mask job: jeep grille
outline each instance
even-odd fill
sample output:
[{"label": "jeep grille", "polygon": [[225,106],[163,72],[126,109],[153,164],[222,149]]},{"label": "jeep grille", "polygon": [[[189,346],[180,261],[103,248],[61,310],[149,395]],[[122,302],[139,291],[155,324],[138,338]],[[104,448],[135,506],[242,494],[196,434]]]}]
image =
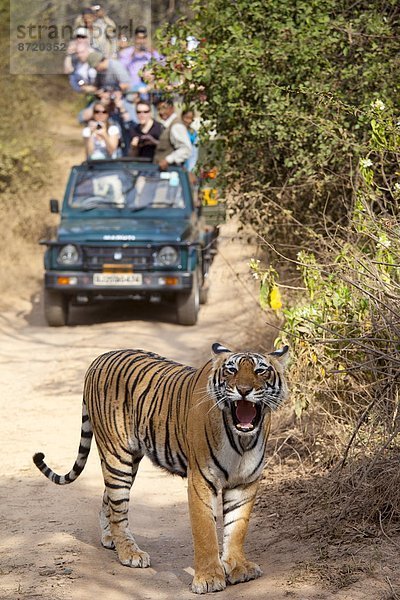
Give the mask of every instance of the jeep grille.
[{"label": "jeep grille", "polygon": [[152,248],[146,247],[95,247],[83,246],[83,259],[84,269],[92,271],[101,271],[105,264],[126,265],[131,265],[134,270],[146,270],[153,266],[152,253]]}]

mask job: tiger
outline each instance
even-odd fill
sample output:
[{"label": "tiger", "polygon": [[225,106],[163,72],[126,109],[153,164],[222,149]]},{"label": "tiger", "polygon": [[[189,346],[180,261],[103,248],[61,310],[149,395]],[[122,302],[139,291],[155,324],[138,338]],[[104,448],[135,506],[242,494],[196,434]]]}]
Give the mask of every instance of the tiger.
[{"label": "tiger", "polygon": [[[121,564],[131,567],[150,567],[150,556],[139,548],[129,528],[128,517],[130,490],[134,482],[140,462],[145,455],[156,465],[171,473],[188,479],[188,500],[194,550],[194,574],[191,589],[196,594],[221,591],[229,584],[245,582],[259,577],[262,573],[259,565],[247,559],[243,546],[260,479],[266,459],[266,445],[271,423],[271,413],[281,405],[289,394],[285,373],[288,357],[288,346],[267,354],[247,351],[233,352],[219,342],[212,344],[211,359],[198,369],[169,360],[151,352],[136,349],[116,350],[101,355],[94,360],[87,371],[84,382],[80,446],[74,465],[66,475],[57,475],[44,461],[45,455],[40,452],[33,456],[34,463],[47,478],[59,485],[69,484],[76,480],[85,467],[94,434],[100,458],[105,487],[100,514],[101,542],[105,548],[115,548]],[[222,493],[223,521],[222,553],[220,557],[216,525],[218,492]]]}]

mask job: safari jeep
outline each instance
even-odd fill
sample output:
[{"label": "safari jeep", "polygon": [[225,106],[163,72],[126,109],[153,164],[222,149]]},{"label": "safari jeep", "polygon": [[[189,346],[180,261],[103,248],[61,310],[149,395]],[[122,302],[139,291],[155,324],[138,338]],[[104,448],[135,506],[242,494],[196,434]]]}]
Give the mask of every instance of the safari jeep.
[{"label": "safari jeep", "polygon": [[[138,162],[131,159],[88,161],[72,168],[61,209],[61,219],[55,239],[41,241],[47,248],[45,255],[44,307],[46,320],[51,327],[67,325],[70,304],[87,305],[94,302],[121,299],[143,300],[156,302],[168,301],[174,304],[179,325],[194,325],[197,321],[199,305],[206,302],[208,291],[208,272],[216,250],[218,230],[215,223],[207,225],[201,206],[197,208],[188,174],[183,168],[172,166],[161,172],[156,164]],[[50,211],[60,213],[59,201],[50,200]]]}]

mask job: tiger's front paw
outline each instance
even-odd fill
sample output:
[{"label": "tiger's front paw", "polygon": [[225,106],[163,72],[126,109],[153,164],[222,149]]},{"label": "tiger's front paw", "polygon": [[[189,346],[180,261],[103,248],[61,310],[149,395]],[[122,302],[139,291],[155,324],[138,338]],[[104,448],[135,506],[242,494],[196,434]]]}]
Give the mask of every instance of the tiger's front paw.
[{"label": "tiger's front paw", "polygon": [[233,560],[225,560],[224,563],[228,583],[232,585],[235,584],[255,579],[262,575],[262,571],[258,564],[245,560],[241,561],[241,562]]},{"label": "tiger's front paw", "polygon": [[121,563],[125,566],[136,568],[146,568],[150,566],[150,557],[148,553],[140,550],[135,544],[125,543],[122,548],[117,546],[117,551],[118,557]]},{"label": "tiger's front paw", "polygon": [[203,594],[211,592],[216,592],[224,590],[226,587],[226,582],[224,569],[221,567],[214,567],[216,568],[205,573],[199,572],[195,574],[192,584],[191,588],[193,592],[199,594]]}]

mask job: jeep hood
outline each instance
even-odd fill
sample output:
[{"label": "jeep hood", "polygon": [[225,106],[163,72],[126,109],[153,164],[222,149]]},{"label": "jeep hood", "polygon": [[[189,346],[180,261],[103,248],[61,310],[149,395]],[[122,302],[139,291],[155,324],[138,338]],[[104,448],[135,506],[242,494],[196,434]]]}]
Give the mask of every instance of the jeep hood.
[{"label": "jeep hood", "polygon": [[193,226],[190,219],[129,219],[125,218],[105,219],[96,218],[92,219],[85,218],[83,219],[62,219],[58,231],[58,241],[82,243],[97,242],[129,242],[133,241],[146,242],[180,242],[189,240],[193,235]]}]

